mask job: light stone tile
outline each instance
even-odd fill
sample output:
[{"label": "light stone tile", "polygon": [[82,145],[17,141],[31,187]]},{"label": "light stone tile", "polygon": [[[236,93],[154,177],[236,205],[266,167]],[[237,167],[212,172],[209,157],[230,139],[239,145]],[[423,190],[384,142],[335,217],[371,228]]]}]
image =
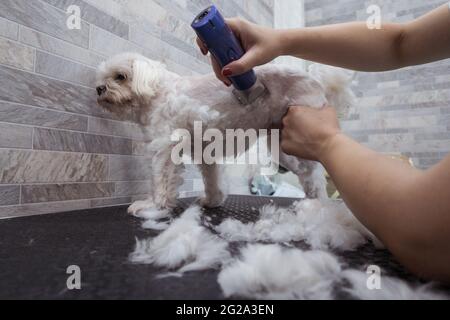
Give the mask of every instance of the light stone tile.
[{"label": "light stone tile", "polygon": [[0,184],[40,183],[89,182],[105,181],[107,178],[107,157],[101,155],[74,153],[40,152],[36,151],[16,150],[10,150],[0,149]]},{"label": "light stone tile", "polygon": [[77,84],[83,85],[83,86],[95,88],[95,69],[90,67],[85,66],[53,55],[38,51],[36,57],[36,72],[45,75],[58,79]]},{"label": "light stone tile", "polygon": [[108,118],[113,117],[97,105],[95,89],[91,89],[41,76],[26,72],[21,71],[0,65],[0,100],[22,104],[35,106],[87,115],[93,115]]},{"label": "light stone tile", "polygon": [[[42,0],[64,11],[66,11],[69,6],[74,5],[78,6],[81,11],[81,18],[91,24],[94,24],[115,34],[123,38],[127,39],[128,37],[129,28],[127,24],[111,16],[100,10],[95,7],[88,4],[84,1],[78,0]],[[102,7],[105,8],[105,2]]]},{"label": "light stone tile", "polygon": [[29,185],[22,185],[22,204],[63,201],[111,197],[114,193],[115,186],[114,183],[79,183],[75,184],[51,184]]},{"label": "light stone tile", "polygon": [[20,186],[0,186],[0,206],[14,205],[19,204],[20,198]]},{"label": "light stone tile", "polygon": [[149,194],[151,190],[151,186],[150,181],[135,181],[133,182],[118,182],[117,181],[115,189],[116,188],[115,196],[118,197],[130,196],[139,195],[145,195]]},{"label": "light stone tile", "polygon": [[111,181],[126,181],[147,180],[151,179],[152,175],[151,165],[152,161],[151,157],[140,157],[118,156],[109,156],[109,166],[110,170],[109,179]]},{"label": "light stone tile", "polygon": [[91,46],[90,48],[96,52],[109,57],[118,54],[125,52],[134,52],[139,53],[145,55],[149,58],[155,58],[155,56],[149,54],[139,46],[128,41],[105,30],[95,26],[91,26]]},{"label": "light stone tile", "polygon": [[86,22],[82,21],[80,30],[71,30],[66,26],[67,17],[65,12],[38,0],[2,0],[0,3],[0,16],[7,19],[48,34],[60,39],[65,40],[88,49],[89,41],[89,26]]},{"label": "light stone tile", "polygon": [[139,126],[136,124],[130,122],[126,122],[114,121],[105,119],[90,117],[89,119],[88,132],[92,133],[101,134],[107,134],[134,139],[140,141],[144,140],[144,136]]},{"label": "light stone tile", "polygon": [[19,28],[18,24],[8,20],[1,18],[0,19],[0,36],[11,39],[12,40],[17,40],[18,38],[18,34]]},{"label": "light stone tile", "polygon": [[194,184],[193,180],[191,179],[185,179],[184,183],[179,187],[178,191],[181,192],[189,192],[193,190]]},{"label": "light stone tile", "polygon": [[31,149],[32,145],[32,140],[33,128],[29,127],[15,125],[3,123],[0,122],[0,148],[18,148]]},{"label": "light stone tile", "polygon": [[53,111],[40,108],[4,102],[0,102],[0,120],[5,122],[39,126],[80,131],[87,131],[87,125],[88,119],[84,116]]},{"label": "light stone tile", "polygon": [[88,65],[92,67],[97,67],[101,62],[105,60],[105,57],[94,53],[88,50],[58,39],[22,26],[20,32],[20,42],[53,54],[74,60],[75,61]]},{"label": "light stone tile", "polygon": [[115,137],[96,135],[66,131],[38,128],[34,130],[33,148],[36,150],[42,150],[61,151],[104,154],[118,154],[131,155],[132,151],[132,141],[128,139]]},{"label": "light stone tile", "polygon": [[29,47],[21,45],[15,42],[5,39],[0,38],[0,64],[4,64],[10,66],[30,71],[34,70],[34,62],[35,50]]},{"label": "light stone tile", "polygon": [[131,204],[132,200],[131,197],[121,197],[117,198],[113,198],[95,199],[91,200],[90,205],[93,208],[103,207],[118,206],[127,205]]}]

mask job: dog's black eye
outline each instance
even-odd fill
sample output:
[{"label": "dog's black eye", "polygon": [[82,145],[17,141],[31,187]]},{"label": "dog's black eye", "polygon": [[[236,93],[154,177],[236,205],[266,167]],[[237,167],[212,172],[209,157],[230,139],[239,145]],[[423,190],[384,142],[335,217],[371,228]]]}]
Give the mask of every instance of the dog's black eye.
[{"label": "dog's black eye", "polygon": [[118,74],[115,79],[115,80],[119,81],[123,81],[126,80],[126,75],[122,74]]}]

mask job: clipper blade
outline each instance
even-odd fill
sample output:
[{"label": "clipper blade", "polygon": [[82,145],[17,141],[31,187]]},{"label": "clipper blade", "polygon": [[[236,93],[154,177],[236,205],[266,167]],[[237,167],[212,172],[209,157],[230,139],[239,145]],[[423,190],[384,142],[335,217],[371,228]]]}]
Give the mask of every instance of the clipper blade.
[{"label": "clipper blade", "polygon": [[247,105],[251,104],[263,96],[267,93],[267,89],[261,81],[257,80],[253,87],[249,89],[244,91],[240,91],[236,89],[233,90],[233,94],[242,105]]}]

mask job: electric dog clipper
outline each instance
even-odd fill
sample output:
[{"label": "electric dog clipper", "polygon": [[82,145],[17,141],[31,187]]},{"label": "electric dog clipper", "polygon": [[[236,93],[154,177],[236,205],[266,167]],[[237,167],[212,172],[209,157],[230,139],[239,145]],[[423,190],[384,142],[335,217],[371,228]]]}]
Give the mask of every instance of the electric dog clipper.
[{"label": "electric dog clipper", "polygon": [[[245,53],[238,40],[226,23],[222,15],[215,6],[211,6],[199,14],[195,19],[191,25],[199,37],[204,43],[222,68],[232,62],[241,58]],[[235,89],[232,91],[241,104],[246,105],[250,104],[265,94],[266,90],[265,86],[258,80],[254,70],[252,70],[244,74],[237,76],[229,77]]]}]

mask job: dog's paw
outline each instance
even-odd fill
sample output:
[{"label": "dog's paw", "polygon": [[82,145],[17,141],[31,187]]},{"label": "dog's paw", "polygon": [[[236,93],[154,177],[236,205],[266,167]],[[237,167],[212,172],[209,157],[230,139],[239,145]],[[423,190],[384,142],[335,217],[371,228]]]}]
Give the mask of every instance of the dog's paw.
[{"label": "dog's paw", "polygon": [[150,209],[155,208],[153,201],[147,200],[143,201],[137,201],[132,204],[128,209],[128,213],[137,217],[141,217],[140,213],[146,210]]},{"label": "dog's paw", "polygon": [[226,196],[222,193],[220,191],[220,193],[213,195],[209,195],[200,199],[199,201],[201,206],[207,208],[216,208],[222,206],[226,200]]}]

